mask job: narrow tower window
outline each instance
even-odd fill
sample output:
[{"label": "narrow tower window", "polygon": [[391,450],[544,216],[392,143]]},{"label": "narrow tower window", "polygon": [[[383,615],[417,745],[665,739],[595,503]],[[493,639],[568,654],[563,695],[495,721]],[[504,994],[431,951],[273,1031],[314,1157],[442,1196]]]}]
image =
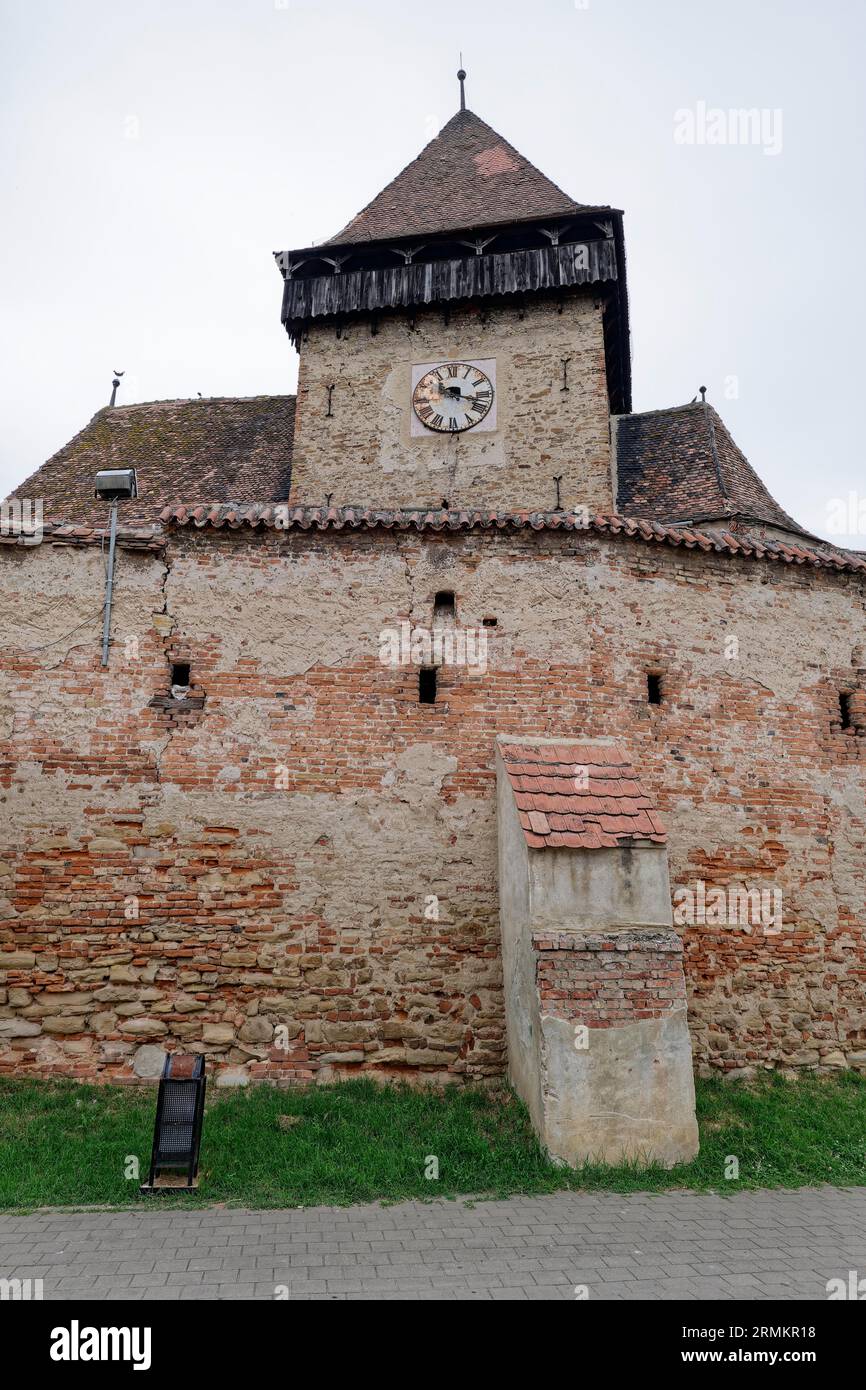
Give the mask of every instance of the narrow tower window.
[{"label": "narrow tower window", "polygon": [[839,705],[841,721],[841,729],[846,730],[852,728],[851,705],[851,696],[849,692],[839,692]]},{"label": "narrow tower window", "polygon": [[455,595],[453,591],[438,591],[435,597],[434,604],[434,618],[440,618],[455,617],[456,609]]},{"label": "narrow tower window", "polygon": [[652,705],[661,705],[662,701],[662,692],[661,675],[657,672],[647,672],[647,702]]},{"label": "narrow tower window", "polygon": [[419,673],[419,703],[432,704],[436,702],[437,684],[437,673],[436,668],[420,668]]},{"label": "narrow tower window", "polygon": [[171,668],[171,686],[189,686],[190,682],[190,663],[172,663]]}]

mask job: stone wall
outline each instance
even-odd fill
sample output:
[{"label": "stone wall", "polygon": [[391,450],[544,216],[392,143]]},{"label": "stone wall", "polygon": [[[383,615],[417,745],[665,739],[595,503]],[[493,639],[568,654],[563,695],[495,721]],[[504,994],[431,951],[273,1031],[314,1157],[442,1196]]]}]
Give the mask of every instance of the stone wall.
[{"label": "stone wall", "polygon": [[[293,455],[292,501],[320,506],[331,493],[334,505],[440,507],[444,497],[455,507],[552,509],[556,503],[555,475],[562,475],[562,505],[611,512],[613,507],[607,388],[600,302],[584,292],[564,299],[515,302],[496,308],[463,307],[449,311],[419,311],[413,323],[404,315],[386,315],[373,324],[365,320],[348,321],[337,331],[333,324],[311,326],[301,347]],[[497,422],[493,432],[472,430],[451,437],[431,432],[412,437],[411,374],[413,364],[469,359],[496,361]],[[562,359],[568,359],[566,380],[563,375]]]},{"label": "stone wall", "polygon": [[[497,884],[494,746],[496,733],[614,738],[630,755],[667,825],[673,888],[779,888],[784,906],[780,933],[701,922],[682,926],[693,1052],[703,1067],[843,1065],[866,1063],[866,728],[841,730],[838,691],[864,691],[864,589],[855,576],[581,533],[181,532],[169,536],[165,556],[120,553],[110,669],[98,666],[103,560],[97,547],[4,547],[0,556],[0,831],[0,1070],[129,1079],[141,1045],[203,1050],[224,1078],[297,1080],[360,1068],[457,1080],[502,1074],[505,1059]],[[458,627],[490,622],[487,673],[443,669],[435,704],[418,704],[418,669],[380,664],[379,633],[404,618],[429,627],[436,592],[454,590]],[[190,661],[194,704],[184,713],[169,696],[169,661]],[[663,704],[647,704],[646,670],[661,671]]]}]

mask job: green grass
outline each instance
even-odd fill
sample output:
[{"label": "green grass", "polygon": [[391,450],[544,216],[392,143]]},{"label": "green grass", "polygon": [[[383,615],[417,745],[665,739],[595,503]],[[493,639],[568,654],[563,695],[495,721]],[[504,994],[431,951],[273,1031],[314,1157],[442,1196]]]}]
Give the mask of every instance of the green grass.
[{"label": "green grass", "polygon": [[[786,1081],[771,1075],[753,1082],[700,1081],[697,1086],[702,1149],[696,1161],[673,1169],[588,1166],[576,1172],[554,1165],[541,1151],[522,1105],[511,1092],[453,1088],[443,1093],[357,1081],[294,1092],[261,1086],[233,1093],[212,1093],[206,1112],[198,1193],[141,1197],[136,1182],[123,1177],[127,1155],[137,1155],[144,1178],[149,1160],[156,1090],[60,1082],[0,1081],[0,1208],[30,1208],[43,1205],[137,1204],[183,1206],[222,1203],[259,1207],[334,1204],[442,1196],[551,1192],[565,1188],[621,1192],[675,1188],[729,1192],[754,1187],[866,1184],[866,1078],[847,1072],[837,1077]],[[739,1180],[725,1180],[725,1164],[730,1154],[739,1158]],[[439,1158],[439,1180],[424,1177],[429,1154]],[[280,1125],[280,1116],[298,1117],[294,1123]]]}]

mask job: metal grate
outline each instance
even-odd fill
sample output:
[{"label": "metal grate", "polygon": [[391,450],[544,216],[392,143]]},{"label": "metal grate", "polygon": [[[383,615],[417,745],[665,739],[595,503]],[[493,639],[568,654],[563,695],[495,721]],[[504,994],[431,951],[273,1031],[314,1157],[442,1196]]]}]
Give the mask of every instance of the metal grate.
[{"label": "metal grate", "polygon": [[163,1092],[161,1125],[157,1135],[158,1145],[157,1164],[186,1166],[192,1148],[196,1105],[196,1088],[185,1081],[169,1081],[165,1082]]},{"label": "metal grate", "polygon": [[206,1081],[203,1058],[171,1055],[166,1058],[159,1086],[149,1180],[141,1186],[141,1191],[151,1191],[158,1187],[178,1184],[160,1181],[164,1170],[186,1172],[186,1188],[196,1187]]}]

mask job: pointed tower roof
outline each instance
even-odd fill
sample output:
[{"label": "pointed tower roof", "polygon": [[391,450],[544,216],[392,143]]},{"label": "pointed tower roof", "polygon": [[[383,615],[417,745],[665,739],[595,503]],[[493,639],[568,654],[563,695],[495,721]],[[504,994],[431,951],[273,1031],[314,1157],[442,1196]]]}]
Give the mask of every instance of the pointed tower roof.
[{"label": "pointed tower roof", "polygon": [[535,218],[567,216],[586,208],[569,197],[472,111],[461,108],[416,158],[334,237],[327,244],[338,245],[410,236],[427,235]]}]

